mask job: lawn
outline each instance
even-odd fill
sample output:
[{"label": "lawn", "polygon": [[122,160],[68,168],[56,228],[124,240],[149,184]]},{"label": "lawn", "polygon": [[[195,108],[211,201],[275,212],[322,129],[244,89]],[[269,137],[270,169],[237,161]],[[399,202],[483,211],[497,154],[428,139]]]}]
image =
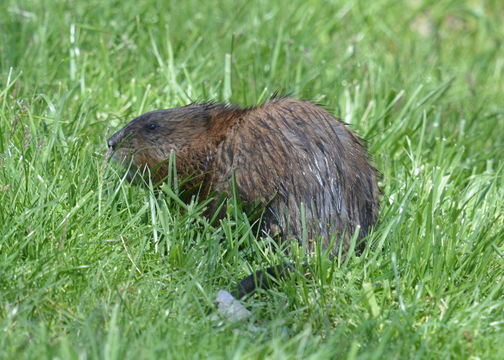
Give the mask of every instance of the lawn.
[{"label": "lawn", "polygon": [[[323,1],[309,0],[271,1],[51,0],[4,0],[0,1],[0,338],[0,359],[208,359],[504,359],[504,3],[499,0],[372,0]],[[234,323],[212,320],[213,301],[218,289],[231,289],[241,277],[282,260],[271,241],[258,236],[247,217],[232,201],[223,220],[211,223],[203,216],[205,204],[194,200],[180,201],[181,193],[173,182],[159,191],[125,182],[120,168],[105,159],[106,139],[140,113],[211,99],[251,106],[262,102],[276,92],[321,103],[366,140],[374,165],[381,171],[381,214],[362,255],[329,261],[322,253],[310,258],[311,276],[294,276],[279,287],[253,295],[243,302],[253,315],[249,321]],[[303,263],[307,255],[294,250],[293,261]]]}]

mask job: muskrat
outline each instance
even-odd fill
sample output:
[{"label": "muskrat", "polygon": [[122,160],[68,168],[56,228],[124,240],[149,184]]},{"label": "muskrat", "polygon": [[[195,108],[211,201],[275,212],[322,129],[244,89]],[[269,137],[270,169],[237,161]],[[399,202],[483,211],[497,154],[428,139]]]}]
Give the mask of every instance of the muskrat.
[{"label": "muskrat", "polygon": [[[167,160],[172,150],[176,153],[176,170],[180,178],[193,177],[187,186],[193,186],[195,181],[201,183],[200,197],[205,197],[216,192],[230,196],[234,185],[241,202],[260,204],[264,207],[261,229],[281,241],[293,237],[312,252],[317,239],[325,250],[329,245],[334,255],[342,245],[343,252],[349,249],[351,236],[359,229],[357,238],[362,246],[362,240],[376,221],[379,211],[377,171],[369,162],[362,140],[350,131],[346,124],[331,115],[322,107],[307,101],[284,97],[271,99],[260,106],[246,108],[214,102],[196,103],[176,108],[149,112],[138,117],[112,136],[107,143],[115,158],[132,163],[131,171],[149,168],[153,183],[161,183],[168,173]],[[263,282],[263,272],[258,272],[239,285],[239,296],[252,291]],[[270,274],[282,272],[286,267],[282,265],[265,270]]]}]

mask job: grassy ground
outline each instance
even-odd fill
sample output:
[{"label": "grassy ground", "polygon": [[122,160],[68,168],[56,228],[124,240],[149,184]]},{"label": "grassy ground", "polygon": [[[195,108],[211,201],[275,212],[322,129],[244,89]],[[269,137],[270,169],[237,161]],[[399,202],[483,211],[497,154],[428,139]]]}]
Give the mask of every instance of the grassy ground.
[{"label": "grassy ground", "polygon": [[[0,342],[0,358],[120,359],[125,358],[193,358],[504,359],[504,218],[503,214],[504,102],[504,6],[500,0],[372,1],[163,1],[159,0],[109,1],[3,0],[0,4]],[[213,323],[207,313],[217,289],[230,288],[238,278],[280,260],[268,243],[255,238],[244,215],[231,209],[222,223],[210,227],[201,216],[204,204],[181,204],[168,187],[164,196],[121,182],[120,174],[103,159],[106,138],[136,115],[148,110],[177,106],[199,99],[229,100],[245,105],[254,105],[277,91],[321,102],[368,140],[375,164],[382,173],[382,214],[364,255],[330,263],[321,256],[313,259],[313,277],[288,281],[283,288],[261,293],[245,301],[261,331],[251,332],[247,324]]]}]

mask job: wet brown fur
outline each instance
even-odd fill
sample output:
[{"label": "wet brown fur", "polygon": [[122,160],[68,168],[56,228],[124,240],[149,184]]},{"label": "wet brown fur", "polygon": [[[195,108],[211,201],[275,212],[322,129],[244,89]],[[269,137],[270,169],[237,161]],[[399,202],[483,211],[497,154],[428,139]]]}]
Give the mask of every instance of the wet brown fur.
[{"label": "wet brown fur", "polygon": [[[343,248],[348,249],[350,236],[360,227],[359,240],[367,235],[371,226],[376,222],[379,209],[376,171],[370,164],[361,140],[349,130],[346,125],[328,113],[325,109],[310,102],[288,98],[277,98],[257,107],[243,109],[223,104],[205,103],[147,113],[135,119],[109,139],[109,147],[114,150],[116,158],[130,160],[136,168],[149,167],[154,182],[162,181],[167,175],[167,165],[158,165],[168,158],[171,150],[175,151],[178,174],[180,178],[196,175],[203,185],[203,198],[214,191],[230,194],[231,180],[234,174],[237,188],[241,200],[251,203],[258,201],[265,206],[263,229],[273,235],[281,234],[281,238],[293,237],[303,241],[302,207],[304,207],[308,245],[309,250],[313,250],[312,240],[320,236],[323,240],[323,247],[327,247],[333,235],[338,239],[343,239]],[[337,249],[339,240],[332,245]]]}]

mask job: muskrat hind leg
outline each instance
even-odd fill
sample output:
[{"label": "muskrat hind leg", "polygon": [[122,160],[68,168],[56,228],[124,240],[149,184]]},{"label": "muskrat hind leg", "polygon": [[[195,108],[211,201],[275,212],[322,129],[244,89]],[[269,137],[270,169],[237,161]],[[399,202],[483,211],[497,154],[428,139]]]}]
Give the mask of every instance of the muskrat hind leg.
[{"label": "muskrat hind leg", "polygon": [[[268,289],[277,284],[279,280],[285,279],[291,276],[292,272],[298,267],[293,263],[282,263],[284,264],[274,265],[263,270],[259,270],[252,274],[240,280],[233,292],[233,294],[236,298],[240,299],[249,294],[251,294],[258,289]],[[303,269],[307,269],[308,265],[307,263],[301,265]]]}]

